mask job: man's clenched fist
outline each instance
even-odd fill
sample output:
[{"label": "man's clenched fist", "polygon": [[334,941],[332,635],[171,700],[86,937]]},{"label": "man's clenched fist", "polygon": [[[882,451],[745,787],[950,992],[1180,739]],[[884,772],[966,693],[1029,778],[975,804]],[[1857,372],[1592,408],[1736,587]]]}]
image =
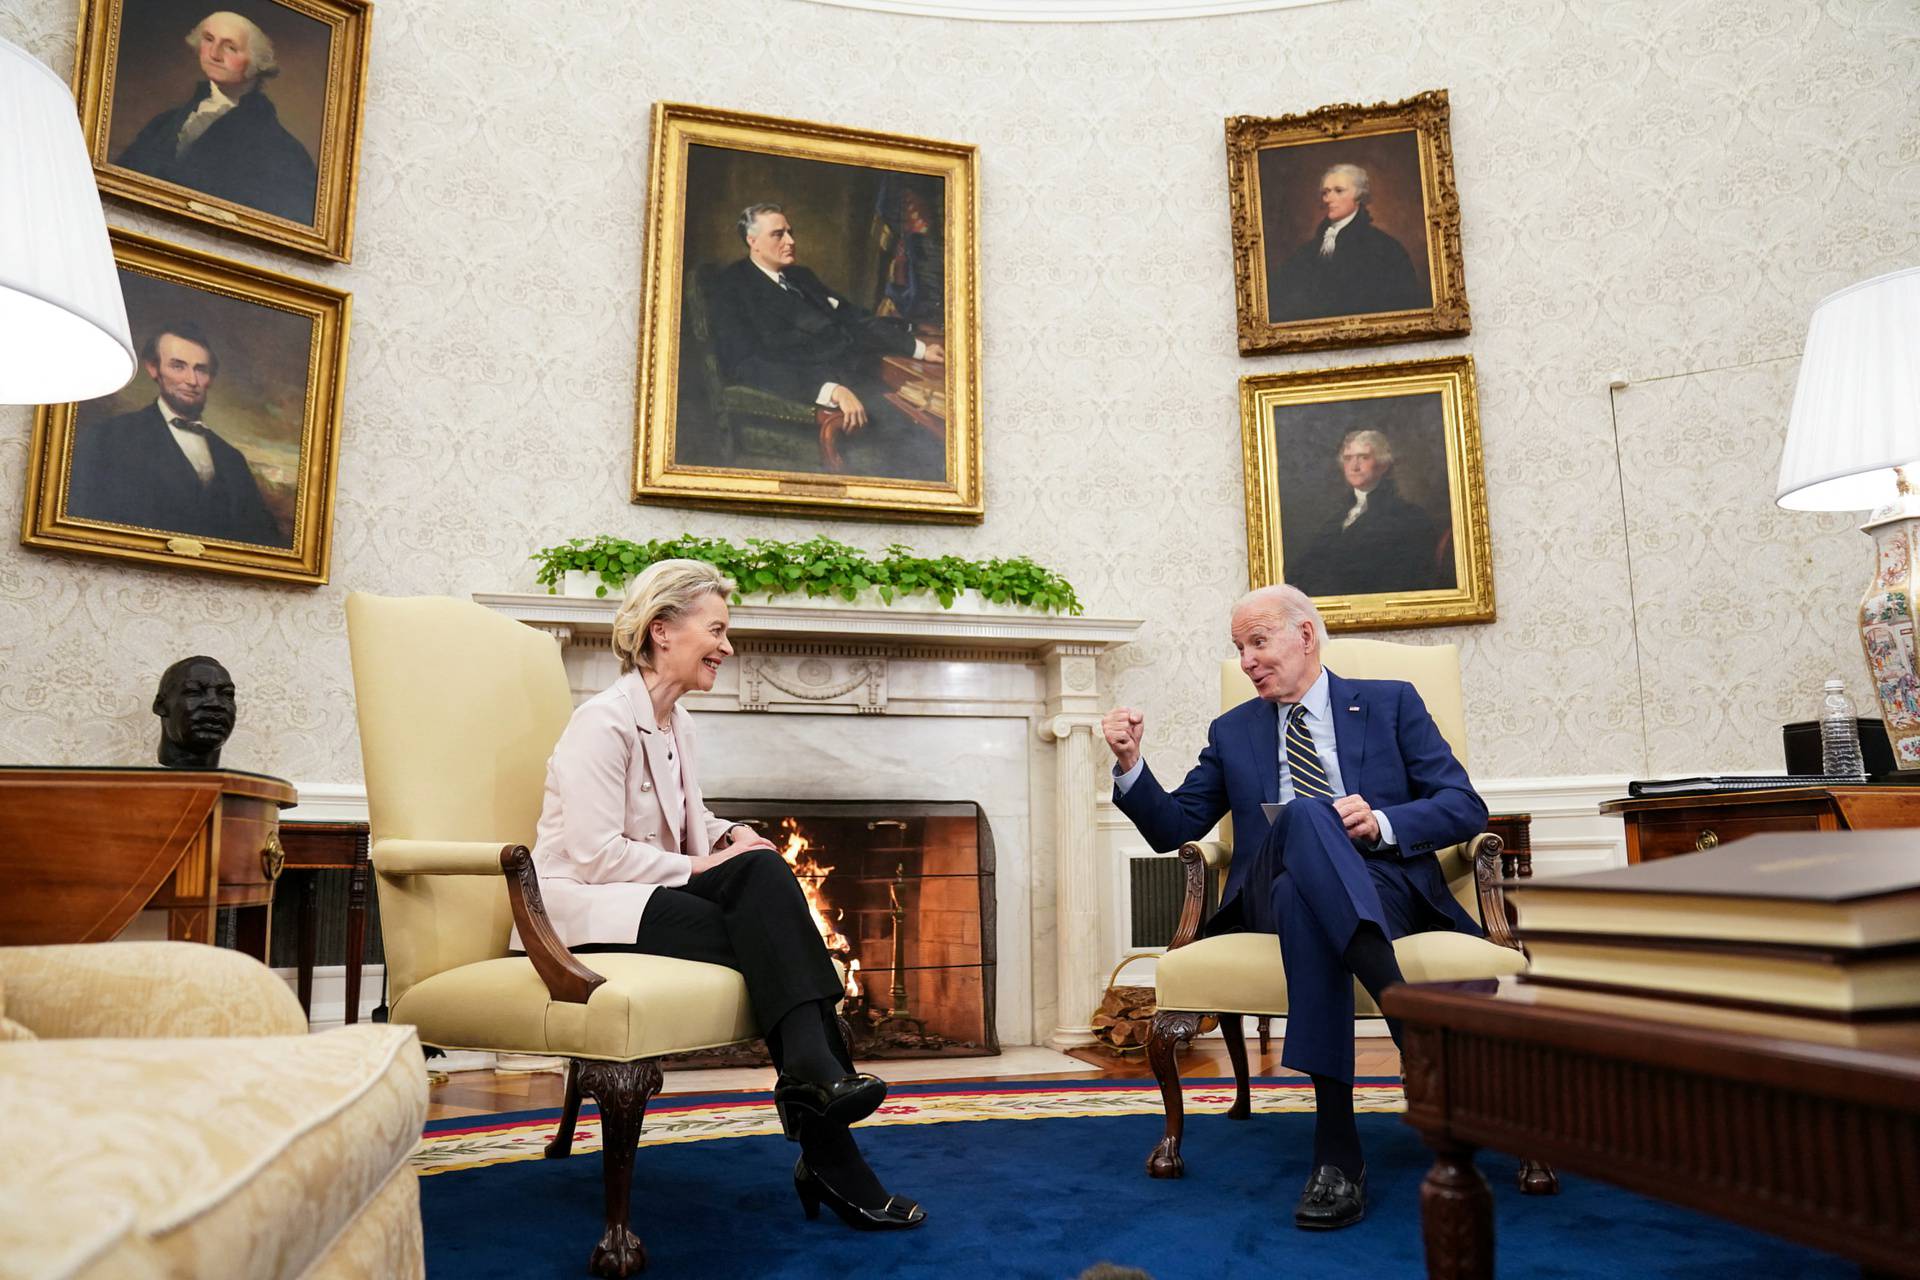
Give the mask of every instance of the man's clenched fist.
[{"label": "man's clenched fist", "polygon": [[1101,724],[1102,732],[1122,772],[1130,771],[1138,760],[1144,733],[1144,717],[1137,710],[1126,707],[1118,707],[1104,714]]}]

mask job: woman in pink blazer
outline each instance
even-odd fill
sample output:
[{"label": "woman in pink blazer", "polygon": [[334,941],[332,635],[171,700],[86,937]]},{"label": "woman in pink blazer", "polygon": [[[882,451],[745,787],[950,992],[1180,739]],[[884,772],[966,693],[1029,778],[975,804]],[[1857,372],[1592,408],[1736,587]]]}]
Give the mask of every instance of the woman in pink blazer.
[{"label": "woman in pink blazer", "polygon": [[551,756],[533,856],[547,912],[562,942],[576,951],[629,950],[725,965],[740,971],[779,1073],[773,1097],[787,1137],[802,1146],[794,1183],[809,1219],[826,1203],[851,1225],[869,1230],[917,1227],[926,1214],[912,1199],[888,1194],[863,1159],[847,1127],[871,1114],[886,1096],[885,1082],[855,1072],[835,1012],[844,990],[790,867],[770,843],[744,824],[731,824],[708,811],[701,793],[691,718],[676,703],[689,690],[709,690],[731,649],[727,633],[732,582],[704,561],[668,560],[651,566],[633,582],[615,619],[611,643],[623,670],[616,683],[577,708]]}]

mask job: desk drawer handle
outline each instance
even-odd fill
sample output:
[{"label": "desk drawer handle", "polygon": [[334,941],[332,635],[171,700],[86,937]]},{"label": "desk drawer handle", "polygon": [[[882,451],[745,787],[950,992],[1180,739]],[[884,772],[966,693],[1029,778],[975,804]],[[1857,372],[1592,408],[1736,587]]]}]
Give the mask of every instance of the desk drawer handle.
[{"label": "desk drawer handle", "polygon": [[286,856],[277,831],[269,834],[260,856],[264,875],[270,883],[276,881],[283,871]]},{"label": "desk drawer handle", "polygon": [[1708,851],[1718,846],[1720,842],[1718,835],[1711,829],[1703,829],[1693,845],[1696,851]]}]

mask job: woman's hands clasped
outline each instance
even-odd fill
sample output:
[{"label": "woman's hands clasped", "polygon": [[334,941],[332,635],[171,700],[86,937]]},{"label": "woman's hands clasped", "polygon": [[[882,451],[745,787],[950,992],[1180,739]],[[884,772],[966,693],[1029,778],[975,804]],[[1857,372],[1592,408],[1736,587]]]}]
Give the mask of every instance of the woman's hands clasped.
[{"label": "woman's hands clasped", "polygon": [[741,823],[730,829],[726,836],[708,855],[691,857],[692,874],[698,874],[718,866],[736,856],[758,849],[778,850],[772,842]]}]

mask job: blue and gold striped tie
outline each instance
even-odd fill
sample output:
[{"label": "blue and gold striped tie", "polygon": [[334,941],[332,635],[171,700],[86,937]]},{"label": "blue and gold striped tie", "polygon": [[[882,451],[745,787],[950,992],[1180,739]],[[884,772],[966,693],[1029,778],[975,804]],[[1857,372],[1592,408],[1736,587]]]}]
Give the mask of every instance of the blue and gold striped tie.
[{"label": "blue and gold striped tie", "polygon": [[1335,795],[1306,723],[1306,710],[1303,704],[1295,704],[1289,711],[1286,732],[1286,752],[1293,786],[1296,796],[1327,799],[1334,799]]}]

